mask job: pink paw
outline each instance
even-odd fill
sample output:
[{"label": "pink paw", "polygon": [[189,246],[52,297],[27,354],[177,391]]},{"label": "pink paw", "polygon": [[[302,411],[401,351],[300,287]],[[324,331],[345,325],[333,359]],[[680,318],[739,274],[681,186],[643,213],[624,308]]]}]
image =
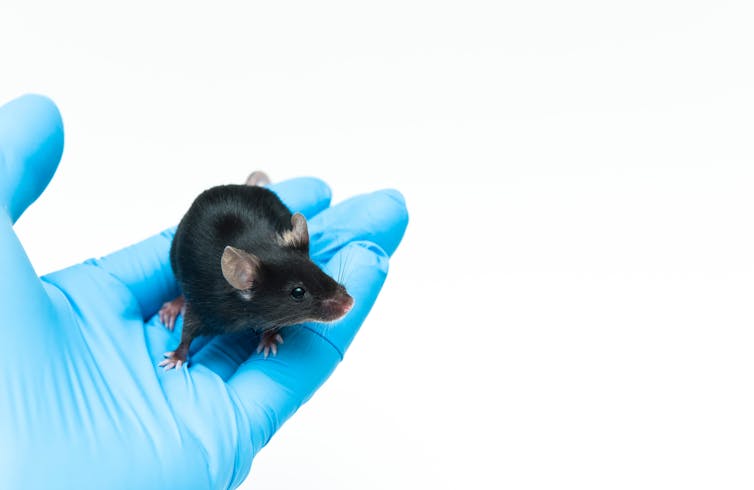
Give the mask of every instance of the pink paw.
[{"label": "pink paw", "polygon": [[175,326],[175,321],[179,314],[185,314],[185,299],[181,296],[171,301],[164,303],[158,313],[160,321],[171,331],[173,331]]},{"label": "pink paw", "polygon": [[278,344],[284,344],[283,339],[281,335],[275,331],[267,331],[262,334],[261,338],[256,350],[257,353],[264,353],[264,358],[267,358],[270,352],[271,352],[274,357],[277,353],[277,348]]},{"label": "pink paw", "polygon": [[174,368],[179,369],[186,363],[186,356],[174,351],[163,353],[163,356],[167,359],[165,359],[158,364],[159,367],[163,367],[165,371],[167,371]]}]

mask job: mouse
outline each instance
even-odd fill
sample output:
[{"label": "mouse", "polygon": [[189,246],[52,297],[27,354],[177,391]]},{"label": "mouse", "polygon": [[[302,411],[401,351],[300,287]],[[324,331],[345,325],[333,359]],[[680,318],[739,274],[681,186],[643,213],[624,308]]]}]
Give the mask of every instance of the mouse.
[{"label": "mouse", "polygon": [[265,187],[271,182],[264,172],[256,171],[249,176],[244,184],[226,184],[207,189],[196,198],[178,225],[170,249],[170,263],[182,294],[174,300],[164,303],[159,312],[159,320],[172,332],[177,316],[183,315],[183,328],[180,342],[174,351],[166,352],[159,366],[167,370],[187,366],[190,343],[198,336],[212,336],[249,331],[258,332],[260,340],[255,352],[276,355],[282,340],[281,329],[309,321],[329,323],[339,320],[353,308],[354,300],[344,286],[328,275],[312,261],[309,252],[309,237],[307,219],[300,213],[292,213],[274,192]]}]

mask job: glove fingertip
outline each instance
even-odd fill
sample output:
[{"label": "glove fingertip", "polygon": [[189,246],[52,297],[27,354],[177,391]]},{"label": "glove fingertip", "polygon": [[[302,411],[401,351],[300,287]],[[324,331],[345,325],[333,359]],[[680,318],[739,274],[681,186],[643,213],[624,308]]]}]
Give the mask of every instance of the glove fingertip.
[{"label": "glove fingertip", "polygon": [[53,175],[62,155],[64,139],[63,124],[59,110],[53,101],[47,97],[35,94],[28,94],[9,102],[0,108],[0,172],[4,177],[0,185],[0,204],[6,206],[14,223],[29,205],[36,200],[46,187]]},{"label": "glove fingertip", "polygon": [[385,252],[391,257],[402,240],[409,222],[408,210],[406,204],[405,198],[401,192],[395,189],[384,189],[374,192],[370,197],[370,211],[380,218],[373,221],[374,231],[375,235],[380,235],[384,238],[380,242]]},{"label": "glove fingertip", "polygon": [[270,189],[278,195],[293,212],[300,212],[308,219],[330,206],[332,194],[331,188],[322,180],[314,177],[300,177],[291,179],[271,185]]}]

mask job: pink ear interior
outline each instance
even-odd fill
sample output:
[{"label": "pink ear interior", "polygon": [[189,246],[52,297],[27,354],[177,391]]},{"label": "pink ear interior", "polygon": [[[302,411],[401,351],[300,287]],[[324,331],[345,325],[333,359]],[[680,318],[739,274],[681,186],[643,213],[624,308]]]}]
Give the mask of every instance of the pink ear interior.
[{"label": "pink ear interior", "polygon": [[300,213],[294,213],[291,219],[292,230],[284,232],[280,239],[281,245],[286,246],[297,247],[308,246],[309,242],[309,238],[307,222],[304,216]]},{"label": "pink ear interior", "polygon": [[221,268],[223,276],[230,285],[236,289],[241,290],[246,290],[251,288],[257,274],[259,265],[259,259],[254,255],[239,249],[230,246],[226,246],[221,259]]}]

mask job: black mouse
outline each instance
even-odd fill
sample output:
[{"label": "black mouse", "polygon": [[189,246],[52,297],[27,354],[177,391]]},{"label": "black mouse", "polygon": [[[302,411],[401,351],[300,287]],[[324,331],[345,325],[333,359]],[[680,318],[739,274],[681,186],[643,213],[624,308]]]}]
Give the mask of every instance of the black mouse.
[{"label": "black mouse", "polygon": [[172,331],[177,315],[183,313],[184,319],[181,341],[175,351],[164,353],[165,358],[159,365],[168,370],[186,364],[190,344],[196,336],[215,335],[252,330],[261,334],[257,352],[277,354],[277,344],[282,343],[281,328],[308,321],[331,322],[343,317],[353,307],[353,299],[342,285],[326,274],[310,259],[307,221],[301,213],[292,214],[273,191],[261,186],[270,181],[263,172],[253,172],[245,185],[222,185],[208,189],[198,196],[180,222],[171,245],[170,262],[183,295],[163,305],[159,313],[160,320]]}]

